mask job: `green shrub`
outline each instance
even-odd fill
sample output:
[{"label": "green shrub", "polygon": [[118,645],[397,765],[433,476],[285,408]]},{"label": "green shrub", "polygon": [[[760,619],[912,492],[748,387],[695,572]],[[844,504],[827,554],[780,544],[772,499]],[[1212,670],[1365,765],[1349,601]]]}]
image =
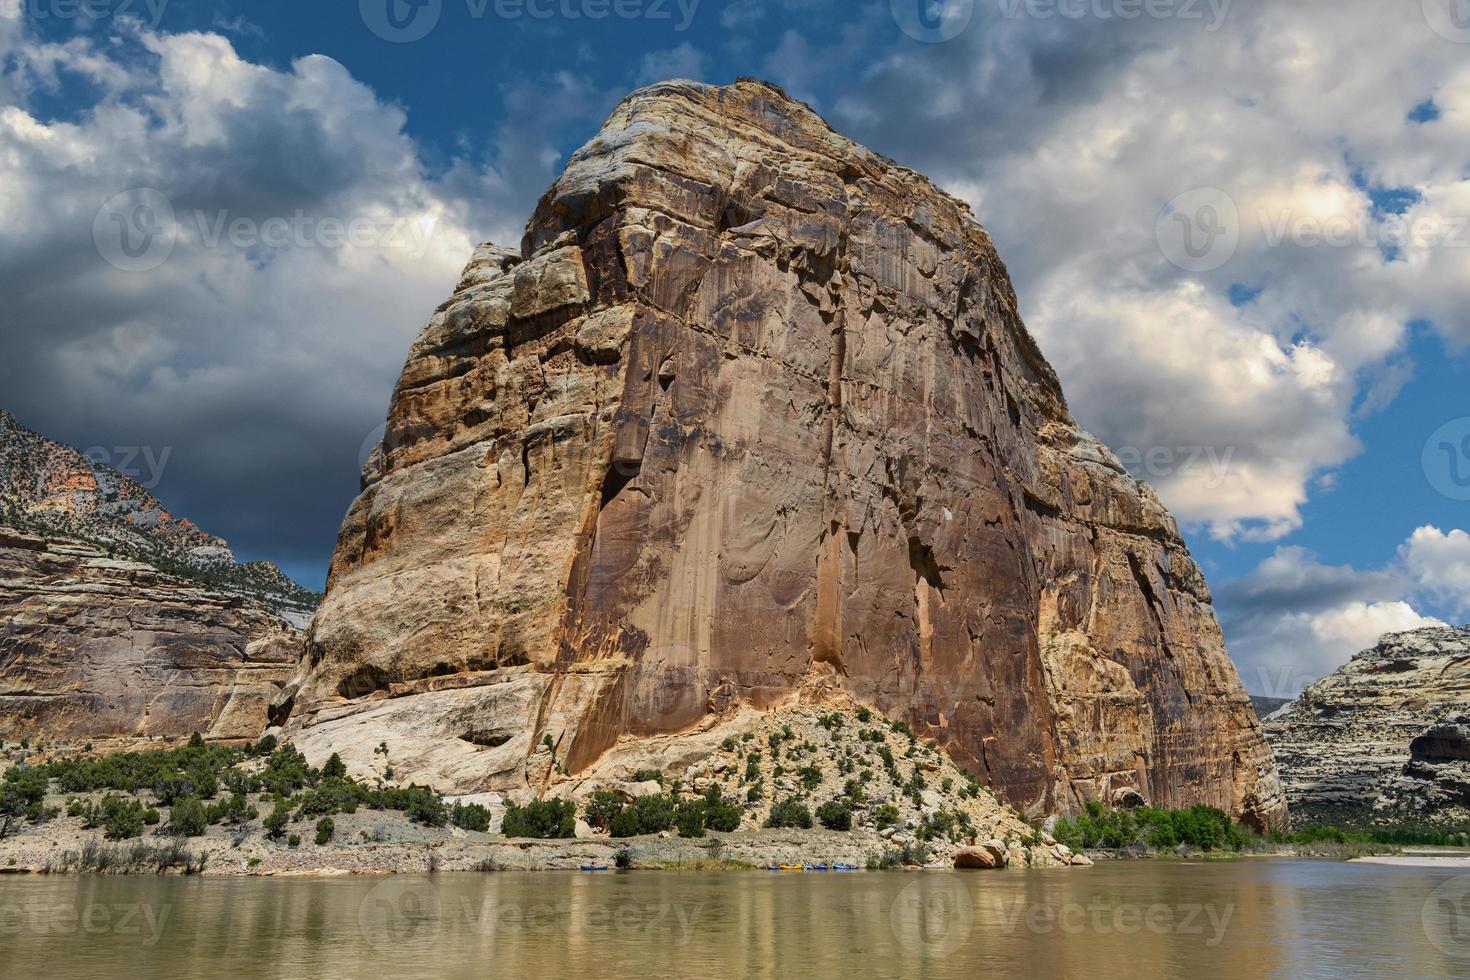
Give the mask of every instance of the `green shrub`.
[{"label": "green shrub", "polygon": [[706,834],[704,806],[701,801],[685,803],[679,806],[676,812],[676,823],[678,834],[681,838],[703,838]]},{"label": "green shrub", "polygon": [[197,837],[205,834],[209,823],[203,803],[197,797],[189,797],[173,804],[170,811],[169,832],[181,837]]},{"label": "green shrub", "polygon": [[743,815],[739,806],[724,799],[719,788],[712,785],[706,792],[703,802],[705,824],[708,829],[724,833],[738,831]]},{"label": "green shrub", "polygon": [[885,803],[873,809],[873,816],[875,823],[880,829],[897,824],[900,816],[897,806],[891,803]]},{"label": "green shrub", "polygon": [[315,843],[319,846],[325,846],[331,841],[335,833],[335,825],[332,817],[324,817],[317,821],[315,829]]},{"label": "green shrub", "polygon": [[583,812],[584,819],[589,826],[603,830],[610,829],[613,819],[624,809],[625,801],[621,795],[612,791],[600,790],[593,793],[584,803]]},{"label": "green shrub", "polygon": [[466,830],[480,832],[488,832],[491,822],[491,813],[487,808],[479,804],[466,804],[456,801],[449,814],[449,821],[453,826]]},{"label": "green shrub", "polygon": [[839,800],[833,800],[822,804],[816,811],[816,817],[827,829],[839,831],[850,831],[852,824],[852,811],[846,803]]},{"label": "green shrub", "polygon": [[290,808],[285,801],[278,801],[272,811],[262,822],[263,828],[271,838],[279,838],[285,830],[290,817]]},{"label": "green shrub", "polygon": [[299,847],[302,839],[300,835],[296,833],[291,833],[288,838],[288,846],[293,849]]},{"label": "green shrub", "polygon": [[664,777],[662,770],[643,769],[634,772],[630,778],[632,782],[657,782],[662,786]]},{"label": "green shrub", "polygon": [[617,838],[625,838],[637,836],[640,832],[638,817],[629,806],[616,813],[609,825],[610,836]]},{"label": "green shrub", "polygon": [[1086,802],[1083,812],[1068,820],[1059,820],[1053,833],[1058,840],[1076,849],[1100,848],[1115,849],[1145,844],[1160,850],[1183,845],[1208,851],[1222,848],[1238,850],[1247,842],[1247,835],[1232,823],[1227,814],[1216,808],[1200,805],[1185,809],[1166,809],[1142,807],[1132,811],[1108,810],[1095,800]]},{"label": "green shrub", "polygon": [[873,714],[871,710],[865,706],[859,708],[856,714],[858,721],[865,724],[871,721]]},{"label": "green shrub", "polygon": [[347,768],[341,759],[338,753],[334,752],[323,766],[321,772],[322,778],[344,778],[347,774]]},{"label": "green shrub", "polygon": [[653,794],[635,799],[614,817],[609,826],[611,837],[628,837],[663,832],[675,827],[677,816],[677,807],[673,798],[665,794]]},{"label": "green shrub", "polygon": [[575,828],[575,805],[569,800],[537,800],[523,807],[512,804],[508,807],[503,820],[503,832],[506,837],[517,838],[558,839],[572,838]]},{"label": "green shrub", "polygon": [[222,803],[212,804],[205,810],[210,824],[222,823],[239,826],[253,820],[259,815],[257,809],[249,804],[248,800],[243,792],[235,792]]},{"label": "green shrub", "polygon": [[145,809],[140,801],[115,794],[107,794],[103,798],[91,823],[102,827],[107,838],[113,840],[127,839],[141,836],[145,825]]},{"label": "green shrub", "polygon": [[403,810],[411,821],[427,826],[438,827],[443,826],[448,822],[449,812],[441,797],[428,788],[413,785],[405,789],[390,791],[394,794],[394,804],[388,808]]},{"label": "green shrub", "polygon": [[812,816],[808,808],[799,800],[795,798],[789,798],[776,804],[768,817],[765,826],[773,828],[793,827],[807,829],[812,827]]}]

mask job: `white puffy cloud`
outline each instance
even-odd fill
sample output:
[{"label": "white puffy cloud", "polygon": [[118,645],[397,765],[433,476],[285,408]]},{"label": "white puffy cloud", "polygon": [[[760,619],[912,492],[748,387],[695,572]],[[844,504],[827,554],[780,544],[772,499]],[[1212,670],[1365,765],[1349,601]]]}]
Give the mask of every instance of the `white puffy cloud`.
[{"label": "white puffy cloud", "polygon": [[1441,624],[1470,611],[1470,534],[1456,528],[1448,532],[1426,525],[1415,530],[1383,568],[1374,571],[1327,565],[1302,548],[1280,547],[1247,576],[1224,584],[1215,594],[1227,640],[1246,687],[1254,693],[1280,697],[1294,696],[1306,684],[1334,670],[1354,654],[1373,645],[1382,634]]},{"label": "white puffy cloud", "polygon": [[1431,525],[1417,528],[1399,550],[1399,558],[1421,592],[1448,606],[1453,612],[1463,614],[1470,610],[1470,535],[1459,529],[1453,529],[1446,533]]},{"label": "white puffy cloud", "polygon": [[[47,435],[84,446],[171,448],[159,493],[166,503],[216,533],[248,542],[245,554],[319,569],[356,485],[360,443],[380,422],[410,339],[454,283],[473,245],[486,236],[517,245],[530,207],[559,167],[558,127],[604,114],[612,96],[566,73],[503,88],[506,127],[491,134],[481,163],[458,159],[433,172],[404,128],[405,116],[330,58],[311,54],[278,69],[244,60],[225,37],[209,33],[164,34],[121,22],[109,33],[46,45],[28,36],[0,9],[0,204],[0,292],[6,299],[0,385],[5,407]],[[88,102],[62,119],[45,115],[58,86],[76,75],[90,80]],[[127,256],[147,243],[142,262]]]},{"label": "white puffy cloud", "polygon": [[1325,565],[1304,549],[1284,547],[1265,560],[1248,576],[1226,584],[1216,592],[1227,643],[1245,685],[1250,692],[1273,697],[1294,697],[1306,685],[1334,670],[1356,653],[1373,645],[1382,634],[1441,624],[1439,619],[1422,614],[1404,597],[1412,585],[1394,568],[1365,572],[1348,567]]}]

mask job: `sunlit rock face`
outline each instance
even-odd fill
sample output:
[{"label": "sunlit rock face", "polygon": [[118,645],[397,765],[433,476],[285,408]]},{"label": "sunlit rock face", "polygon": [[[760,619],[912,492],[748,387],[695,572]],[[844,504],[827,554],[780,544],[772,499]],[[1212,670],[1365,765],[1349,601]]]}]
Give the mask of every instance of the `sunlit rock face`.
[{"label": "sunlit rock face", "polygon": [[1257,722],[1224,647],[1205,584],[1167,511],[1069,414],[1056,377],[1022,324],[1004,265],[968,208],[920,176],[836,134],[812,111],[762,82],[721,87],[670,81],[626,98],[539,202],[519,251],[485,244],[412,347],[376,454],[339,536],[327,597],[310,629],[302,669],[275,714],[309,755],[335,750],[364,769],[384,743],[399,775],[463,792],[494,788],[534,792],[663,748],[740,711],[842,693],[913,725],[1014,804],[1035,813],[1061,811],[1129,787],[1159,806],[1209,802],[1262,825],[1284,818],[1283,797]]},{"label": "sunlit rock face", "polygon": [[212,739],[256,739],[266,725],[268,707],[290,675],[299,653],[300,634],[273,611],[246,598],[164,573],[147,563],[111,557],[91,543],[26,534],[0,525],[0,740],[79,745],[92,741],[189,737],[194,731]]},{"label": "sunlit rock face", "polygon": [[1335,672],[1306,688],[1296,700],[1272,714],[1264,723],[1296,822],[1359,826],[1433,825],[1463,827],[1470,819],[1470,627],[1433,627],[1383,636],[1375,646],[1357,654]]}]

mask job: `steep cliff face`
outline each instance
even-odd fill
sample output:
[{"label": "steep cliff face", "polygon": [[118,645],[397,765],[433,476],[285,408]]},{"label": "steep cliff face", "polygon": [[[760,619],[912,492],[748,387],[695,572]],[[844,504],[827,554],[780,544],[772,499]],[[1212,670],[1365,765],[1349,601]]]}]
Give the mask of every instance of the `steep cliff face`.
[{"label": "steep cliff face", "polygon": [[1306,688],[1296,700],[1265,719],[1265,730],[1276,756],[1295,821],[1360,826],[1378,824],[1470,824],[1470,628],[1435,627],[1384,636],[1376,646],[1358,654],[1331,675]]},{"label": "steep cliff face", "polygon": [[79,542],[38,537],[0,526],[0,740],[29,739],[48,743],[190,735],[195,730],[212,738],[243,739],[258,737],[265,726],[268,705],[286,680],[299,654],[299,634],[274,614],[237,596],[210,591],[139,562],[109,558],[99,547]]},{"label": "steep cliff face", "polygon": [[540,201],[519,251],[484,245],[413,346],[390,410],[385,437],[341,531],[326,599],[311,627],[302,671],[277,708],[307,753],[340,750],[349,761],[387,740],[400,773],[455,789],[543,790],[561,778],[608,768],[646,741],[707,731],[733,713],[844,692],[931,737],[1010,802],[1039,814],[1132,787],[1156,804],[1215,803],[1259,824],[1281,821],[1285,810],[1270,755],[1223,643],[1205,584],[1164,507],[1070,417],[1056,378],[1022,324],[1003,264],[971,212],[925,179],[835,134],[810,110],[760,82],[718,88],[675,81],[629,96]]}]

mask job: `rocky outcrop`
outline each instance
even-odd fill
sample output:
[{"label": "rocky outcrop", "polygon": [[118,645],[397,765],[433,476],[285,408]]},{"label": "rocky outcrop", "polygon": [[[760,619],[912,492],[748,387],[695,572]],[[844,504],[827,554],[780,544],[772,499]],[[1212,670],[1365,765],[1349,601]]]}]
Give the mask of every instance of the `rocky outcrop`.
[{"label": "rocky outcrop", "polygon": [[26,534],[0,526],[0,739],[80,744],[96,740],[186,736],[196,731],[215,739],[257,738],[265,726],[267,709],[299,656],[299,635],[275,614],[236,595],[210,591],[191,581],[163,574],[147,563],[110,558],[94,545]]},{"label": "rocky outcrop", "polygon": [[[99,548],[110,557],[146,563],[177,577],[188,578],[268,607],[303,628],[320,598],[291,580],[270,562],[238,563],[227,542],[204,531],[188,519],[173,514],[143,485],[103,461],[98,450],[83,452],[27,429],[8,413],[0,409],[0,523],[33,534],[76,541]],[[120,452],[130,463],[162,471],[171,454],[136,447]]]},{"label": "rocky outcrop", "polygon": [[1470,628],[1434,627],[1384,636],[1376,646],[1357,655],[1335,672],[1305,689],[1295,701],[1273,714],[1264,723],[1275,754],[1296,823],[1319,822],[1351,826],[1413,824],[1462,825],[1470,821],[1470,718],[1461,717],[1470,705]]},{"label": "rocky outcrop", "polygon": [[1016,806],[1040,814],[1131,787],[1157,805],[1212,803],[1260,825],[1282,820],[1283,804],[1270,756],[1224,646],[1205,584],[1168,512],[1069,414],[1056,378],[1018,317],[1015,297],[993,243],[966,207],[920,176],[835,134],[815,113],[768,85],[748,81],[721,88],[682,82],[659,84],[629,96],[539,202],[519,250],[483,245],[414,344],[393,400],[384,436],[340,534],[326,598],[310,629],[303,670],[276,708],[308,755],[334,750],[364,769],[380,740],[408,761],[395,770],[451,791],[542,791],[638,743],[668,745],[710,730],[733,713],[842,695],[906,721]]}]

